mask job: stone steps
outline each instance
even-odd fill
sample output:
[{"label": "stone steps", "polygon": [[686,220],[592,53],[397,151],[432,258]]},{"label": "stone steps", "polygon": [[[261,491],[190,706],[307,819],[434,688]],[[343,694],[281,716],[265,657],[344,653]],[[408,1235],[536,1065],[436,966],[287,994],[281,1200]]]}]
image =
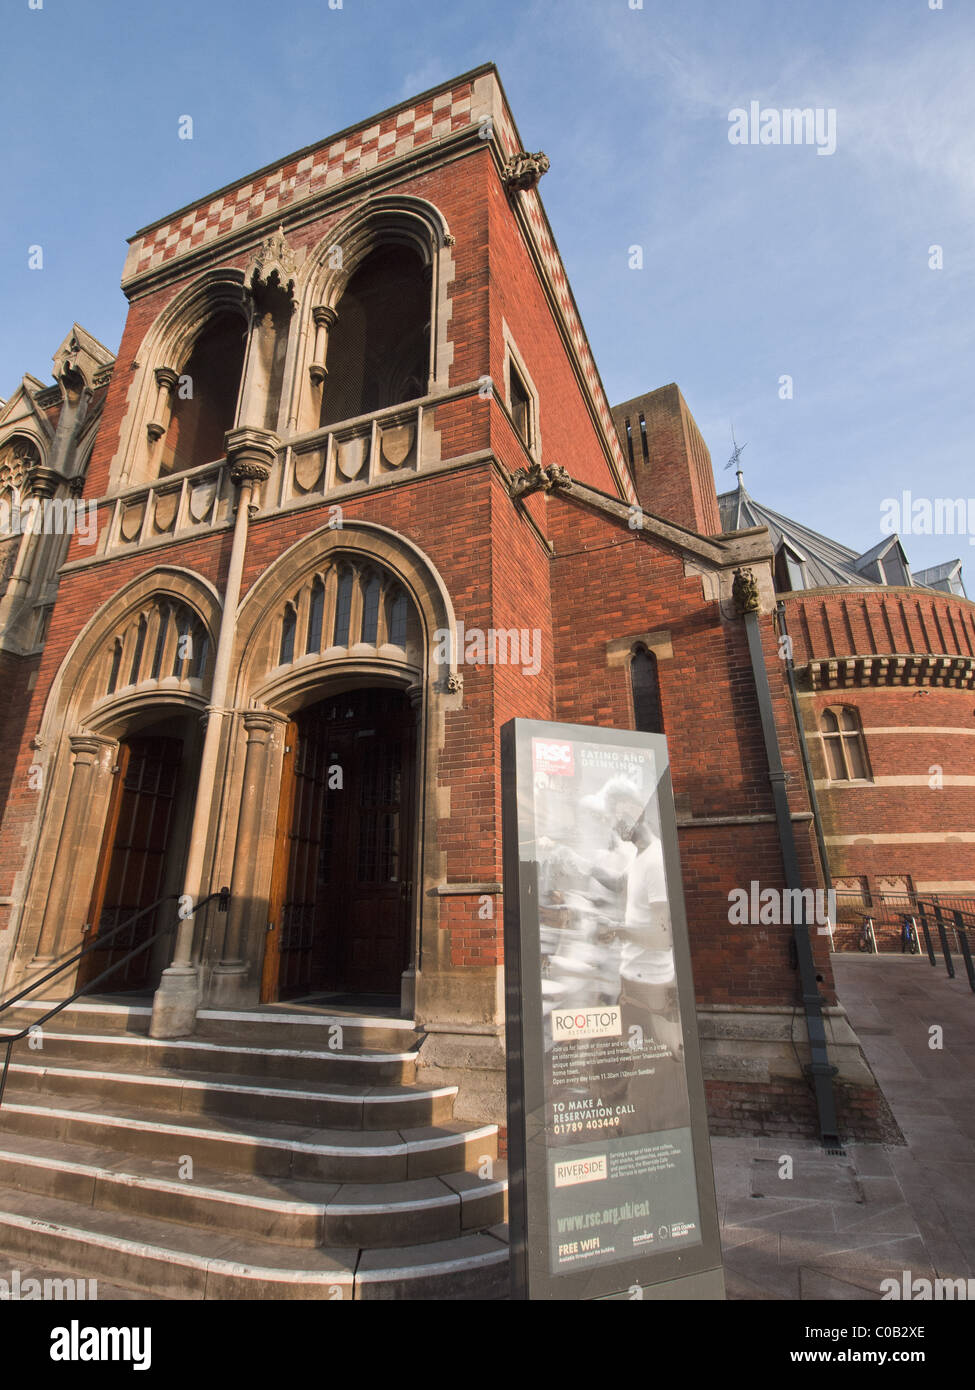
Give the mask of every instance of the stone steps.
[{"label": "stone steps", "polygon": [[[281,1009],[204,1017],[192,1038],[163,1040],[148,1038],[149,1008],[93,1001],[67,1007],[38,1035],[15,1046],[0,1116],[0,1249],[13,1263],[50,1266],[158,1298],[504,1298],[508,1288],[504,1165],[497,1162],[497,1126],[464,1124],[452,1118],[456,1087],[415,1083],[417,1032],[410,1021]],[[4,1014],[0,1037],[36,1019],[43,1005]]]},{"label": "stone steps", "polygon": [[390,1247],[451,1238],[502,1223],[505,1218],[505,1164],[492,1165],[492,1177],[482,1179],[469,1171],[387,1184],[318,1183],[223,1172],[194,1165],[192,1179],[179,1178],[172,1164],[75,1143],[66,1144],[7,1133],[0,1137],[0,1185],[96,1208],[190,1224],[248,1238],[310,1246]]},{"label": "stone steps", "polygon": [[382,1299],[407,1297],[504,1298],[508,1279],[508,1252],[502,1230],[393,1250],[359,1251],[353,1247],[311,1248],[257,1242],[234,1236],[217,1236],[211,1231],[142,1218],[135,1229],[129,1215],[96,1210],[76,1203],[0,1187],[0,1249],[11,1259],[49,1262],[78,1273],[78,1277],[110,1279],[113,1284],[144,1290],[156,1296],[185,1299]]},{"label": "stone steps", "polygon": [[283,1121],[311,1127],[350,1129],[378,1129],[437,1124],[451,1118],[457,1087],[320,1085],[288,1079],[235,1076],[231,1081],[222,1073],[178,1073],[143,1069],[131,1063],[96,1069],[69,1058],[54,1065],[34,1058],[10,1063],[6,1093],[9,1100],[26,1099],[32,1095],[71,1096],[170,1112]]}]

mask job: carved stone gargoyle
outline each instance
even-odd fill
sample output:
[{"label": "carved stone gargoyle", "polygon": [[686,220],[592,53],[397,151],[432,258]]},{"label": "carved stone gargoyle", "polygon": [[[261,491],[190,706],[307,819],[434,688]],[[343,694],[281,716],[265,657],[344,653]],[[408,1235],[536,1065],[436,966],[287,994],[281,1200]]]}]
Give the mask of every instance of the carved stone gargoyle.
[{"label": "carved stone gargoyle", "polygon": [[745,568],[739,568],[734,571],[734,579],[732,591],[732,597],[738,612],[742,616],[749,612],[755,612],[759,610],[759,594],[758,585],[752,570]]},{"label": "carved stone gargoyle", "polygon": [[550,169],[550,160],[542,151],[534,153],[522,152],[510,157],[505,164],[502,174],[503,182],[509,194],[518,191],[527,191],[536,187],[540,179]]},{"label": "carved stone gargoyle", "polygon": [[566,469],[560,465],[556,464],[545,467],[533,462],[527,469],[523,468],[516,470],[512,476],[510,494],[512,498],[520,498],[538,491],[548,492],[557,489],[569,489],[572,485],[572,480]]}]

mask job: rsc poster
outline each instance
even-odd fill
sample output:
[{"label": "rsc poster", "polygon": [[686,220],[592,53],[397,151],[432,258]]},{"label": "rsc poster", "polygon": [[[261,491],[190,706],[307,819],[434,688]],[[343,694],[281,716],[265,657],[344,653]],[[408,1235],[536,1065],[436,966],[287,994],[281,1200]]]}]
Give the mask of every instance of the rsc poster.
[{"label": "rsc poster", "polygon": [[[504,731],[506,870],[506,961],[508,966],[509,1086],[512,1096],[513,1219],[523,1226],[523,1250],[514,1242],[530,1297],[575,1296],[558,1290],[573,1285],[579,1297],[610,1296],[628,1267],[627,1280],[648,1278],[649,1262],[661,1271],[651,1282],[717,1263],[713,1193],[683,914],[666,744],[663,736],[514,720]],[[689,1083],[688,1033],[694,1045]]]}]

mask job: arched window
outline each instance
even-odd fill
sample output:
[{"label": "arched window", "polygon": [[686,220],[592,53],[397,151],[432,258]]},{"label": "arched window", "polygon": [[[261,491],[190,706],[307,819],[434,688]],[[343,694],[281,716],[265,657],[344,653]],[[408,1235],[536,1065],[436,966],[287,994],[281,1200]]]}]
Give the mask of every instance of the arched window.
[{"label": "arched window", "polygon": [[862,728],[857,710],[851,705],[825,709],[821,714],[820,727],[829,778],[833,781],[871,780]]},{"label": "arched window", "polygon": [[320,422],[321,427],[415,399],[427,393],[429,370],[430,304],[429,276],[416,252],[401,244],[380,245],[365,258],[352,275],[336,307],[336,320],[329,333],[325,383]]},{"label": "arched window", "polygon": [[309,605],[306,653],[318,653],[321,649],[324,608],[324,586],[321,579],[317,575],[313,581]]},{"label": "arched window", "polygon": [[113,644],[113,654],[111,667],[107,689],[107,693],[112,694],[116,692],[121,665],[123,645],[121,637],[116,637]]},{"label": "arched window", "polygon": [[388,639],[391,645],[405,648],[407,640],[407,621],[409,609],[409,603],[406,595],[398,586],[390,591],[387,623]]},{"label": "arched window", "polygon": [[297,624],[297,614],[293,604],[289,603],[286,606],[283,621],[279,657],[279,664],[283,665],[289,663],[294,659],[295,635]]},{"label": "arched window", "polygon": [[337,646],[348,646],[349,640],[353,578],[352,570],[345,568],[340,573],[336,605],[333,635],[333,644]]},{"label": "arched window", "polygon": [[373,572],[367,579],[365,586],[363,602],[363,617],[361,639],[364,643],[375,644],[377,640],[379,611],[382,584],[379,576]]},{"label": "arched window", "polygon": [[229,310],[222,310],[211,317],[195,341],[189,356],[179,371],[179,379],[173,390],[171,415],[162,444],[159,472],[162,476],[218,460],[224,455],[224,435],[234,424],[245,350],[246,325],[242,316]]},{"label": "arched window", "polygon": [[641,644],[635,648],[630,667],[630,671],[635,727],[639,731],[660,734],[664,733],[663,719],[660,696],[656,656]]},{"label": "arched window", "polygon": [[107,696],[149,680],[158,681],[173,678],[180,682],[203,678],[209,651],[209,640],[206,627],[194,610],[179,600],[156,597],[140,614],[130,616],[123,631],[113,638],[111,665],[105,689]]}]

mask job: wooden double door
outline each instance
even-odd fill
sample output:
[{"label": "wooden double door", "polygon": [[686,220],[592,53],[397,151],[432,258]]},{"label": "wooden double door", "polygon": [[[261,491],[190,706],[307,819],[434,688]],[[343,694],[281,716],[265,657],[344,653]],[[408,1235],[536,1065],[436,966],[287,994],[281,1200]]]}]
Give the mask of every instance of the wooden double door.
[{"label": "wooden double door", "polygon": [[344,693],[305,710],[288,727],[277,827],[261,995],[264,1001],[318,993],[400,995],[401,977],[410,957],[416,720],[406,695],[396,690],[373,688]]},{"label": "wooden double door", "polygon": [[[110,804],[88,912],[86,941],[97,945],[79,964],[78,984],[89,983],[111,966],[116,967],[99,987],[99,992],[139,992],[152,984],[154,949],[151,945],[122,964],[125,955],[146,941],[160,924],[159,911],[143,912],[165,894],[173,869],[170,859],[183,749],[183,740],[171,737],[147,736],[127,738],[120,743]],[[98,947],[97,942],[111,929],[128,921],[132,924]],[[175,921],[176,903],[165,904]]]}]

